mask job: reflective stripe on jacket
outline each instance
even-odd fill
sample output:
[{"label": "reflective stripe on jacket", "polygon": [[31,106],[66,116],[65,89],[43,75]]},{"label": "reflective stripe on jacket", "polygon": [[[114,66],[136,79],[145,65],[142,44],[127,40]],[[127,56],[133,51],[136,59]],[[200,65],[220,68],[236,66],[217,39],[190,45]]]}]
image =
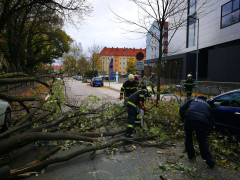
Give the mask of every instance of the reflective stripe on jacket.
[{"label": "reflective stripe on jacket", "polygon": [[125,91],[125,96],[128,97],[132,94],[138,91],[137,90],[138,85],[136,81],[135,80],[132,82],[131,83],[128,79],[122,86],[121,88],[120,95],[124,95],[123,94]]},{"label": "reflective stripe on jacket", "polygon": [[[148,89],[143,89],[143,90],[136,92],[129,97],[127,103],[128,104],[136,108],[138,107],[136,106],[144,106],[145,97],[146,97],[148,93],[147,90]],[[142,104],[139,103],[142,102]]]},{"label": "reflective stripe on jacket", "polygon": [[187,79],[184,84],[184,90],[187,92],[192,92],[192,91],[195,86],[195,82],[192,80]]}]

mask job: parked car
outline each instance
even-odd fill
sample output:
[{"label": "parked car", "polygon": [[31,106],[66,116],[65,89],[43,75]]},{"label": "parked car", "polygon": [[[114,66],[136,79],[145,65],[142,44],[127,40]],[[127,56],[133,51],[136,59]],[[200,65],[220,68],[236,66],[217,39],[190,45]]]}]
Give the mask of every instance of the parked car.
[{"label": "parked car", "polygon": [[96,77],[92,78],[90,85],[94,87],[95,86],[103,86],[103,81],[101,77]]},{"label": "parked car", "polygon": [[73,77],[74,79],[78,80],[82,80],[82,76],[78,75],[77,75]]},{"label": "parked car", "polygon": [[232,91],[230,91],[219,95],[209,99],[208,102],[210,104],[212,111],[212,113],[216,127],[221,127],[219,128],[232,132],[230,133],[235,133],[239,134],[240,132],[240,89]]},{"label": "parked car", "polygon": [[11,107],[9,103],[4,101],[0,100],[0,125],[1,131],[5,131],[8,130],[9,126],[10,126],[11,112]]}]

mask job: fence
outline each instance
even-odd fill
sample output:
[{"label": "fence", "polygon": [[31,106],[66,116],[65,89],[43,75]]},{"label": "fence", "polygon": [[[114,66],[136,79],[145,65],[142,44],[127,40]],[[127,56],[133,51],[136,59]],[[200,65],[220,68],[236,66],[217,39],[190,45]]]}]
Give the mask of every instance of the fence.
[{"label": "fence", "polygon": [[[223,93],[226,92],[236,89],[239,89],[237,88],[231,87],[227,87],[211,86],[198,86],[198,88],[194,88],[193,93],[197,93],[202,94],[208,97],[211,96],[215,96]],[[184,90],[183,85],[175,85],[175,92],[176,91],[180,93],[180,95],[183,95],[184,94]],[[174,85],[170,85],[173,86],[174,86]]]}]

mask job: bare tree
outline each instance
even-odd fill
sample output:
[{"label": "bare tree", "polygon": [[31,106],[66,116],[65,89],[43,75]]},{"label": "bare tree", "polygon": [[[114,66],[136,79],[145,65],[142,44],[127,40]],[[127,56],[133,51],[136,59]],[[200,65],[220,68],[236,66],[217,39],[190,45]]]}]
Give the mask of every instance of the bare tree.
[{"label": "bare tree", "polygon": [[[127,30],[134,33],[138,33],[143,35],[146,37],[147,34],[156,40],[156,44],[155,45],[158,49],[157,73],[157,101],[161,100],[160,99],[160,72],[162,61],[163,52],[163,48],[164,26],[167,21],[168,23],[168,44],[164,46],[166,46],[170,43],[177,30],[187,24],[187,12],[189,7],[187,0],[128,0],[134,4],[139,8],[138,20],[132,20],[128,17],[125,17],[118,14],[113,10],[112,11],[118,23],[125,23],[136,28],[133,30]],[[208,6],[210,2],[209,0],[201,0],[197,1],[193,1],[195,2],[189,6],[194,6],[196,2],[198,6],[195,12],[199,15],[204,13],[204,7]],[[156,31],[152,31],[151,26],[158,30],[158,34]]]},{"label": "bare tree", "polygon": [[100,53],[102,49],[102,47],[101,46],[94,43],[93,42],[92,47],[91,45],[88,49],[90,64],[92,70],[97,70],[101,69],[100,57]]}]

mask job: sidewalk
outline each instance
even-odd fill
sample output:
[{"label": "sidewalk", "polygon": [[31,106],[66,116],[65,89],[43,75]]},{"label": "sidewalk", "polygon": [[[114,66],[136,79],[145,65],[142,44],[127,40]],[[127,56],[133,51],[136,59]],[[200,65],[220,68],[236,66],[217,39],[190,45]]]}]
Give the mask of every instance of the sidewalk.
[{"label": "sidewalk", "polygon": [[120,91],[123,84],[123,83],[109,82],[105,81],[107,82],[104,82],[104,86],[108,88]]},{"label": "sidewalk", "polygon": [[[177,101],[180,101],[181,98],[183,101],[183,97],[178,96],[174,94],[161,94],[160,96],[160,100],[168,101],[172,100],[176,100],[177,98]],[[116,90],[120,92],[121,88],[123,84],[124,83],[109,82],[111,83],[107,82],[104,82],[104,86],[111,89]],[[151,98],[155,99],[154,97]]]}]

